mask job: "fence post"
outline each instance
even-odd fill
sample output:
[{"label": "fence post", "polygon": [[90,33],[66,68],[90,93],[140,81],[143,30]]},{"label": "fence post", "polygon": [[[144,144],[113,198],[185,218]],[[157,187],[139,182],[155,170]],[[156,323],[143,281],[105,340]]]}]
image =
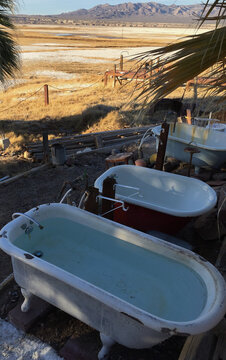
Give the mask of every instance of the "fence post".
[{"label": "fence post", "polygon": [[46,106],[49,105],[49,95],[48,86],[46,83],[44,86],[44,92],[45,104]]},{"label": "fence post", "polygon": [[194,79],[194,100],[193,100],[195,105],[197,105],[198,93],[198,80],[196,76]]},{"label": "fence post", "polygon": [[120,58],[120,71],[123,71],[123,55],[121,55]]},{"label": "fence post", "polygon": [[115,87],[116,83],[116,65],[114,65],[114,69],[113,80],[113,87]]},{"label": "fence post", "polygon": [[114,69],[113,82],[113,87],[117,86],[116,85],[116,64],[114,64]]},{"label": "fence post", "polygon": [[108,80],[108,74],[109,73],[105,72],[104,79],[104,86],[107,86]]},{"label": "fence post", "polygon": [[157,156],[155,168],[157,170],[163,170],[164,161],[166,149],[168,137],[169,128],[169,124],[165,122],[162,123],[162,125],[159,140],[159,142]]}]

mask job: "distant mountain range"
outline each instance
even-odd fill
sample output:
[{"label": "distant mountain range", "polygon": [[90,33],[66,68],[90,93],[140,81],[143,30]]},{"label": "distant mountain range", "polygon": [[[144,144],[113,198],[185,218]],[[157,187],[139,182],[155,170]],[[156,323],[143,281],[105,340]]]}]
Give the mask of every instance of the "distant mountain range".
[{"label": "distant mountain range", "polygon": [[86,9],[82,9],[58,15],[61,18],[67,19],[104,20],[118,20],[145,21],[149,21],[156,22],[154,21],[171,22],[177,20],[180,22],[185,21],[191,22],[195,16],[200,15],[203,8],[203,6],[198,4],[196,5],[171,5],[169,6],[162,4],[154,2],[142,3],[126,3],[115,5],[111,5],[107,4],[101,5],[96,6],[88,10]]},{"label": "distant mountain range", "polygon": [[193,5],[171,5],[169,6],[155,2],[141,3],[133,3],[129,2],[116,5],[105,4],[96,6],[88,10],[86,9],[82,9],[57,15],[14,15],[12,19],[16,22],[49,23],[71,23],[82,20],[97,22],[104,21],[136,22],[155,23],[190,23],[202,13],[203,6],[199,4]]}]

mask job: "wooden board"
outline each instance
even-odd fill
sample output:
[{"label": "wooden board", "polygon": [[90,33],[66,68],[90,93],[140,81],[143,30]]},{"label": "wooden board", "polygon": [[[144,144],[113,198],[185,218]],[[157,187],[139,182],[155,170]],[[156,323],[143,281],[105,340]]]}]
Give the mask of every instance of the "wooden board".
[{"label": "wooden board", "polygon": [[[198,335],[194,336],[189,336],[186,341],[179,357],[178,360],[226,360],[226,319],[224,318],[215,328],[203,334]],[[226,236],[223,242],[215,265],[221,272],[226,282],[226,270],[225,266],[226,246]]]}]

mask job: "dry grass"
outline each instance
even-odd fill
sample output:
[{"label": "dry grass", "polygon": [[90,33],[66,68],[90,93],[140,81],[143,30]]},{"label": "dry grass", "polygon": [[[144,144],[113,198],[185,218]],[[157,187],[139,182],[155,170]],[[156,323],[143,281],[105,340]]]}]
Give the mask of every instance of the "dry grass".
[{"label": "dry grass", "polygon": [[[135,47],[139,53],[139,47],[149,46],[159,46],[175,40],[176,36],[174,32],[167,29],[168,36],[161,36],[161,31],[151,34],[151,30],[139,29],[134,30],[115,28],[86,27],[27,26],[19,26],[15,37],[19,45],[25,46],[23,54],[27,56],[31,53],[40,55],[38,60],[24,60],[21,65],[21,71],[17,74],[16,83],[4,91],[0,91],[0,131],[9,137],[12,144],[11,150],[15,152],[28,141],[40,138],[41,131],[36,130],[40,124],[55,132],[71,131],[75,133],[82,132],[102,131],[116,129],[126,126],[144,124],[149,120],[148,116],[135,104],[128,106],[134,86],[133,82],[125,86],[113,88],[111,79],[106,88],[102,80],[106,69],[113,69],[114,62],[119,64],[120,53],[124,52],[124,56],[128,55],[124,48]],[[97,62],[93,55],[87,56],[78,61],[76,55],[73,59],[71,51],[80,50],[97,49],[97,53],[103,50],[108,51],[108,55],[99,59],[104,62]],[[48,84],[50,104],[45,106],[43,84]],[[184,89],[180,88],[170,96],[175,97],[181,97]],[[57,36],[56,34],[62,31],[69,33],[73,32],[75,36]],[[54,57],[52,61],[45,60],[45,52],[50,52]],[[57,59],[62,52],[62,48],[66,48],[64,57]],[[109,35],[108,39],[97,37],[105,33]],[[118,54],[118,58],[114,59],[115,55],[109,56],[111,49],[113,54]],[[4,120],[10,120],[10,126],[6,126]],[[124,64],[127,70],[132,64]],[[23,126],[17,124],[18,120],[23,122]],[[192,91],[185,96],[192,97]],[[180,35],[184,35],[184,28]]]}]

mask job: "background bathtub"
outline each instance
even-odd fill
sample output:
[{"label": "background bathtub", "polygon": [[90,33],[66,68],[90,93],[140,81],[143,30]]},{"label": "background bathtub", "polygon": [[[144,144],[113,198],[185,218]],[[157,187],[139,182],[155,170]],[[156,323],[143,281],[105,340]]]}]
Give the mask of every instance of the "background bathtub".
[{"label": "background bathtub", "polygon": [[125,212],[121,209],[114,211],[114,220],[125,225],[135,228],[142,231],[156,230],[172,234],[176,233],[192,217],[200,215],[208,211],[215,206],[217,199],[215,191],[209,186],[203,182],[196,179],[143,167],[130,165],[121,165],[110,168],[99,177],[95,182],[94,186],[102,193],[103,181],[109,176],[113,176],[117,181],[115,198],[126,202],[129,209]]},{"label": "background bathtub", "polygon": [[[170,126],[167,144],[166,153],[167,156],[171,156],[184,162],[189,162],[190,157],[189,153],[184,152],[184,148],[188,146],[193,146],[198,147],[201,153],[194,154],[192,160],[192,164],[199,167],[204,166],[209,166],[215,168],[219,168],[226,159],[226,133],[224,132],[216,131],[210,128],[199,127],[199,126],[182,123],[176,123],[175,130],[173,132],[174,126],[172,122]],[[157,140],[156,147],[158,147],[158,139],[161,130],[161,126],[155,126],[152,130]]]},{"label": "background bathtub", "polygon": [[[153,346],[174,334],[195,334],[203,332],[215,326],[223,316],[226,310],[225,295],[225,282],[215,267],[191,252],[153,237],[125,227],[77,208],[63,204],[40,205],[26,213],[44,226],[42,230],[22,216],[7,224],[0,233],[0,247],[12,257],[14,275],[17,282],[24,289],[25,301],[23,311],[28,309],[30,294],[35,294],[101,332],[105,344],[106,337],[111,344],[115,341],[131,348],[145,348]],[[37,250],[43,252],[43,258],[38,258],[32,254]],[[98,357],[102,358],[106,350],[105,346]]]}]

